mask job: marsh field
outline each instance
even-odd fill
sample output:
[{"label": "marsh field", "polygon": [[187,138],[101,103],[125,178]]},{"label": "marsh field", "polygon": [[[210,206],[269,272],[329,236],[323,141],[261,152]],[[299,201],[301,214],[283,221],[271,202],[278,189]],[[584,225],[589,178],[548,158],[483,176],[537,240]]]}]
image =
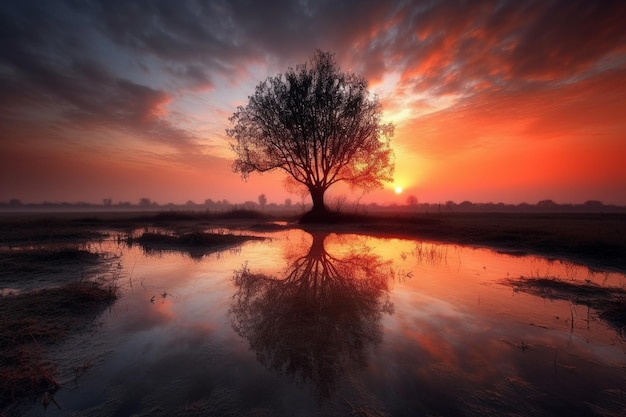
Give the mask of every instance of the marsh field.
[{"label": "marsh field", "polygon": [[469,213],[338,216],[325,224],[300,224],[297,220],[241,211],[218,214],[183,212],[139,213],[0,213],[0,416],[222,416],[623,416],[626,412],[626,214]]}]

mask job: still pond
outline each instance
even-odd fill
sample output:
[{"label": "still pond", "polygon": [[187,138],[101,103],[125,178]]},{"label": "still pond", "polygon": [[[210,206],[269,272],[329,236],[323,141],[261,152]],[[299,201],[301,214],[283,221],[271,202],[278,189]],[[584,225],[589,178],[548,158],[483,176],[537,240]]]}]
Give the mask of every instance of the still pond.
[{"label": "still pond", "polygon": [[139,245],[127,246],[112,238],[97,244],[98,250],[113,253],[118,283],[122,288],[121,297],[88,328],[49,352],[59,365],[61,388],[54,395],[61,408],[51,405],[44,411],[40,403],[25,405],[23,416],[177,416],[497,416],[626,415],[626,346],[624,330],[587,299],[575,294],[565,296],[554,289],[517,285],[525,279],[559,278],[559,282],[626,289],[625,275],[594,270],[567,262],[432,242],[292,230],[258,234],[266,238],[223,251],[203,254],[171,251],[147,251]]}]

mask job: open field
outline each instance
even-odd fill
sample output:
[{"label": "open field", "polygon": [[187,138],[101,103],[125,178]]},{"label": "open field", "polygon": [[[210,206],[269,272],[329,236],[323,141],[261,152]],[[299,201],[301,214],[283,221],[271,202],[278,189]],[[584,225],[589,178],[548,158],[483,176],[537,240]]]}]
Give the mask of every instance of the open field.
[{"label": "open field", "polygon": [[202,228],[219,227],[246,230],[264,230],[281,228],[302,227],[306,229],[321,229],[339,233],[357,233],[391,237],[404,237],[488,247],[518,255],[535,254],[570,260],[593,267],[626,271],[626,214],[576,213],[436,213],[368,215],[335,215],[327,223],[299,224],[298,218],[284,218],[268,216],[261,213],[242,210],[218,214],[203,212],[118,213],[114,212],[91,213],[17,214],[0,214],[2,229],[0,236],[0,245],[25,244],[35,244],[66,241],[81,242],[98,236],[101,231],[115,229],[123,231],[144,227],[156,227],[169,228],[179,234],[195,232]]},{"label": "open field", "polygon": [[533,254],[570,260],[593,267],[626,270],[626,214],[571,214],[503,213],[451,213],[441,215],[435,214],[393,218],[373,218],[370,224],[360,223],[368,232],[388,236],[407,236],[462,244],[488,247],[518,255]]}]

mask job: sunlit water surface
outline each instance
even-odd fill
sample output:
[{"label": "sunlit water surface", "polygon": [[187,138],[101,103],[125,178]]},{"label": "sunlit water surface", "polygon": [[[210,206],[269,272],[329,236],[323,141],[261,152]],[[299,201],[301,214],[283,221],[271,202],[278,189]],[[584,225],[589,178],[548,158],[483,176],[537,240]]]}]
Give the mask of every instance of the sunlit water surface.
[{"label": "sunlit water surface", "polygon": [[[62,388],[54,395],[62,410],[50,405],[44,415],[126,416],[131,415],[307,416],[320,415],[406,416],[427,415],[619,415],[626,410],[626,346],[623,333],[600,319],[596,311],[569,301],[555,301],[512,290],[505,279],[548,276],[576,282],[588,280],[607,286],[626,287],[626,277],[616,273],[595,272],[571,264],[534,257],[515,257],[488,250],[416,241],[290,231],[267,234],[268,240],[248,242],[238,248],[202,256],[171,252],[146,253],[139,247],[121,246],[112,241],[103,244],[103,249],[119,255],[119,281],[124,294],[97,322],[96,328],[74,337],[51,354],[60,363]],[[41,415],[43,406],[34,403],[25,415]]]}]

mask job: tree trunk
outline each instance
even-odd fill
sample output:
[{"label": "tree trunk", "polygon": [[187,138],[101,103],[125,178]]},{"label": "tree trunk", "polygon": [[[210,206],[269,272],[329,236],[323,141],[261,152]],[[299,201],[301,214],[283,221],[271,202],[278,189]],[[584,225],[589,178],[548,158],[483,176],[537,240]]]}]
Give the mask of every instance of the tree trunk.
[{"label": "tree trunk", "polygon": [[313,204],[312,213],[326,213],[327,209],[324,203],[324,194],[326,190],[320,187],[311,187],[309,188]]},{"label": "tree trunk", "polygon": [[[328,259],[328,254],[325,249],[324,244],[325,239],[329,233],[327,232],[310,232],[313,238],[313,241],[306,257],[309,261],[313,261],[317,263],[323,263]],[[318,268],[314,268],[311,270],[321,270],[324,268],[323,266]]]}]

